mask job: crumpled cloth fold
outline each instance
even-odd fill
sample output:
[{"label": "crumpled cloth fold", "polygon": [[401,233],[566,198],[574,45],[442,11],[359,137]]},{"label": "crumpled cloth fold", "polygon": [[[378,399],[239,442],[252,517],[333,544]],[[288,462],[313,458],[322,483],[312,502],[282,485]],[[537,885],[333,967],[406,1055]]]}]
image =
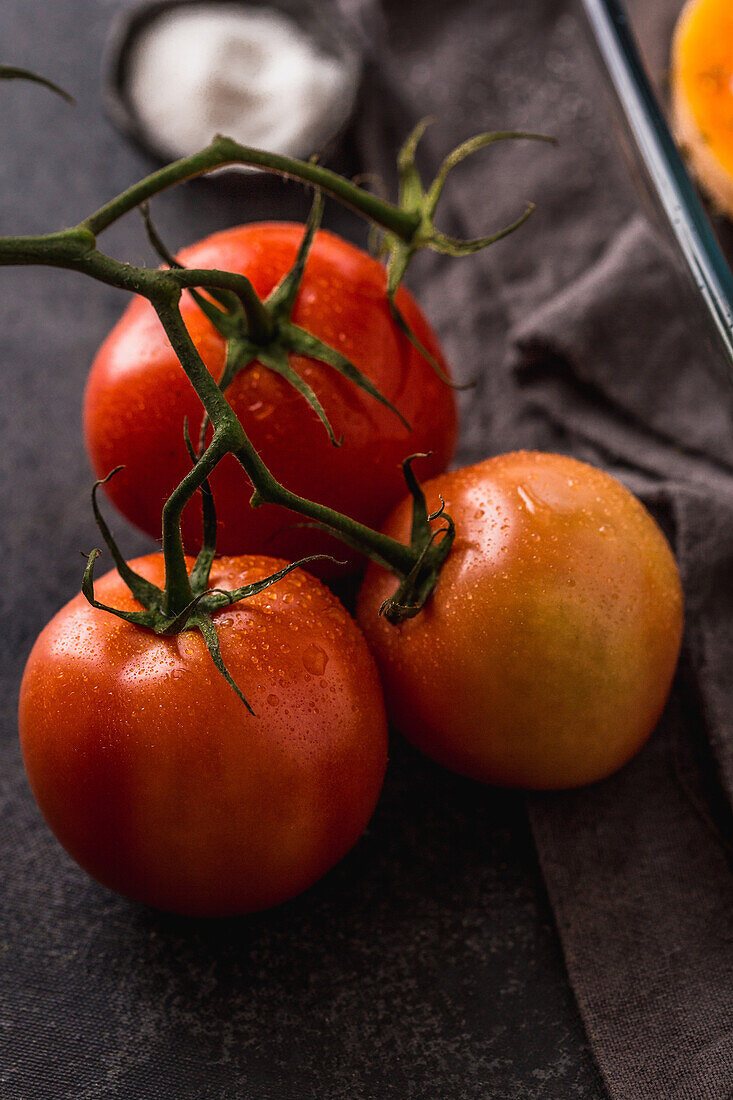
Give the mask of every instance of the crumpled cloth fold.
[{"label": "crumpled cloth fold", "polygon": [[645,501],[671,540],[682,576],[686,603],[686,634],[673,694],[659,726],[640,755],[613,778],[582,791],[529,798],[533,832],[571,978],[596,1056],[613,1098],[663,1097],[667,1100],[722,1100],[733,1095],[733,878],[731,874],[733,770],[733,384],[710,369],[713,356],[702,340],[695,313],[681,289],[668,248],[640,216],[626,225],[599,261],[512,331],[513,371],[540,443],[545,429],[548,442],[614,472]]}]

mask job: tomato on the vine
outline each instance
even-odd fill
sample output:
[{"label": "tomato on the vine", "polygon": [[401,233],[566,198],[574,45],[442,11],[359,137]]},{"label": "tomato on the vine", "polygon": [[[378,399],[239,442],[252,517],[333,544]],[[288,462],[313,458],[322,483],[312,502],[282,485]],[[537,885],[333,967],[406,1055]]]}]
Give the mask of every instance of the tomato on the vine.
[{"label": "tomato on the vine", "polygon": [[[441,495],[455,523],[456,538],[431,598],[419,615],[394,626],[378,616],[380,606],[395,590],[396,580],[377,566],[369,566],[360,595],[357,616],[379,666],[389,716],[397,728],[428,756],[462,774],[495,784],[544,789],[574,787],[605,777],[627,762],[651,733],[664,707],[677,661],[682,629],[682,594],[677,568],[663,533],[641,503],[614,478],[588,465],[560,455],[521,452],[493,458],[436,478],[424,485],[428,506],[437,510]],[[385,532],[400,539],[409,532],[411,505],[404,501],[388,521]]]},{"label": "tomato on the vine", "polygon": [[[322,362],[291,354],[290,363],[315,391],[342,445],[334,448],[315,412],[283,378],[255,362],[243,370],[227,389],[227,397],[263,461],[286,488],[345,513],[370,526],[378,528],[405,491],[399,464],[408,453],[431,450],[423,468],[429,476],[444,470],[452,454],[456,429],[455,401],[450,388],[394,321],[387,302],[384,267],[359,249],[325,230],[316,232],[291,320],[348,358],[403,415],[413,428],[409,432],[393,412]],[[186,417],[194,440],[202,420],[202,409],[149,302],[135,299],[100,349],[90,373],[85,400],[85,433],[93,467],[100,478],[119,464],[126,468],[106,489],[118,508],[137,526],[159,538],[162,503],[191,467],[182,432]],[[299,516],[270,503],[253,510],[249,507],[250,485],[236,460],[228,455],[210,477],[220,523],[218,548],[221,553],[270,553],[291,559],[334,549],[333,540],[319,531],[298,526]],[[291,268],[304,232],[301,225],[266,222],[225,230],[181,252],[180,259],[186,267],[215,268],[247,275],[263,300]],[[226,342],[187,292],[182,301],[183,318],[205,364],[218,380],[224,367]],[[436,339],[408,291],[400,287],[395,300],[411,330],[444,371],[448,370]],[[192,502],[183,513],[182,531],[187,550],[198,549],[201,531],[199,502]]]},{"label": "tomato on the vine", "polygon": [[[81,594],[69,602],[42,631],[29,658],[22,683],[19,714],[22,752],[33,793],[53,832],[75,860],[103,884],[131,898],[166,910],[195,915],[237,914],[265,908],[292,897],[316,881],[350,849],[362,833],[376,804],[386,767],[386,721],[378,675],[362,635],[343,607],[317,579],[296,569],[267,590],[214,614],[224,662],[256,713],[252,716],[215,667],[199,632],[160,636],[91,606]],[[230,590],[268,576],[283,563],[264,557],[217,558],[211,573],[211,587]],[[96,582],[97,598],[125,611],[137,605],[114,570]],[[158,586],[163,582],[163,556],[151,555],[131,564]]]}]

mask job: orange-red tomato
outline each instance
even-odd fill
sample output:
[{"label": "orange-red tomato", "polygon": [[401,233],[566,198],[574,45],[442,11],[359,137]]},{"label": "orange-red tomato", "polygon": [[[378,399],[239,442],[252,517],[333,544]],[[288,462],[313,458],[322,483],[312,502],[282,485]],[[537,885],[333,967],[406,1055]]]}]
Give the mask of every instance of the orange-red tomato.
[{"label": "orange-red tomato", "polygon": [[[297,569],[263,593],[215,614],[224,661],[256,712],[254,718],[217,671],[198,631],[163,638],[91,607],[80,594],[65,606],[41,633],[28,660],[21,688],[19,717],[22,752],[33,793],[51,829],[74,859],[103,884],[129,897],[166,910],[195,915],[237,914],[272,906],[304,890],[335,864],[360,837],[376,804],[386,765],[386,722],[378,674],[360,631],[336,599],[313,577]],[[283,564],[269,558],[243,557],[217,560],[212,571],[211,586],[231,589],[267,576]],[[128,611],[137,605],[113,571],[96,582],[98,599]],[[162,556],[153,554],[132,564],[157,585],[163,581]]]},{"label": "orange-red tomato", "polygon": [[[632,757],[654,728],[667,698],[678,655],[682,626],[682,595],[676,565],[665,538],[642,504],[616,480],[589,465],[558,455],[523,452],[500,456],[437,478],[424,485],[429,506],[437,508],[439,492],[456,523],[457,536],[432,597],[418,616],[396,627],[377,617],[380,604],[395,591],[395,580],[378,567],[369,567],[360,595],[357,616],[380,668],[389,717],[411,742],[435,760],[460,773],[491,783],[539,789],[574,787],[608,776]],[[406,502],[399,506],[384,529],[398,538],[407,535],[411,508]]]},{"label": "orange-red tomato", "polygon": [[[384,267],[364,252],[324,230],[315,235],[292,320],[350,359],[400,411],[413,428],[409,432],[394,413],[320,362],[291,354],[291,363],[316,391],[337,436],[343,434],[342,447],[335,449],[313,410],[281,377],[255,363],[244,370],[227,390],[227,397],[265,463],[287,488],[378,528],[405,491],[399,464],[409,452],[432,450],[424,468],[429,476],[445,469],[453,450],[456,427],[455,401],[451,390],[393,322],[386,299]],[[141,298],[132,303],[98,353],[89,378],[85,400],[85,432],[92,465],[100,478],[120,463],[126,468],[105,487],[117,507],[137,526],[159,538],[162,503],[191,467],[182,436],[186,416],[195,440],[203,411],[149,303]],[[219,519],[219,553],[273,553],[291,560],[318,552],[334,553],[335,542],[320,532],[295,526],[302,518],[273,504],[249,509],[250,485],[235,459],[227,455],[211,478]],[[181,252],[185,266],[222,269],[247,275],[263,299],[291,267],[303,232],[302,224],[252,224],[221,232]],[[222,375],[226,343],[187,293],[182,300],[183,318],[204,361],[215,378]],[[412,330],[447,372],[438,343],[410,294],[401,288],[396,299]],[[195,499],[183,514],[183,535],[187,549],[198,549],[201,536],[200,503]],[[342,559],[350,553],[338,546]]]}]

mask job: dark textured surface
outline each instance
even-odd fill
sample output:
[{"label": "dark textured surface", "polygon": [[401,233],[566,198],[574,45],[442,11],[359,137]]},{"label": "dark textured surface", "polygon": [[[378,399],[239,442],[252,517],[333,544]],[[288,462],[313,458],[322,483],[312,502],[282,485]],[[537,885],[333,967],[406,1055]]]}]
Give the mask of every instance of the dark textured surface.
[{"label": "dark textured surface", "polygon": [[[80,437],[80,399],[88,363],[124,303],[118,293],[64,272],[0,271],[0,350],[5,388],[1,407],[4,606],[0,779],[0,838],[3,893],[0,931],[0,1090],[4,1100],[135,1100],[139,1097],[220,1100],[390,1100],[394,1098],[602,1098],[604,1094],[566,978],[520,797],[472,786],[433,767],[396,742],[383,797],[369,832],[351,856],[305,896],[269,914],[216,925],[177,920],[128,904],[89,881],[59,849],[36,810],[23,776],[15,725],[17,686],[25,657],[40,626],[78,589],[82,550],[95,541],[86,497],[90,478]],[[117,5],[99,0],[5,0],[0,7],[0,38],[7,61],[36,68],[68,85],[80,102],[74,112],[40,88],[14,84],[3,88],[0,233],[38,232],[74,222],[149,168],[144,159],[119,141],[101,115],[98,85],[99,50]],[[304,213],[308,201],[296,189],[254,181],[192,185],[156,203],[156,220],[167,239],[175,246],[241,219]],[[546,29],[567,46],[578,29],[571,19],[556,30],[553,4],[528,3],[526,38],[515,46],[527,62],[555,46],[541,38]],[[540,234],[533,254],[513,262],[535,271],[526,302],[555,285],[563,249]],[[478,325],[498,346],[505,318],[488,300],[471,300],[459,325]],[[134,261],[147,254],[135,219],[109,233],[108,248]],[[529,120],[532,95],[551,70],[518,73],[515,97]],[[434,285],[426,305],[447,340],[457,346],[456,331]],[[148,545],[129,530],[124,545],[131,554]],[[470,424],[475,447],[482,427],[475,416]],[[512,70],[508,61],[496,74],[507,84]],[[466,119],[468,131],[485,120]]]}]

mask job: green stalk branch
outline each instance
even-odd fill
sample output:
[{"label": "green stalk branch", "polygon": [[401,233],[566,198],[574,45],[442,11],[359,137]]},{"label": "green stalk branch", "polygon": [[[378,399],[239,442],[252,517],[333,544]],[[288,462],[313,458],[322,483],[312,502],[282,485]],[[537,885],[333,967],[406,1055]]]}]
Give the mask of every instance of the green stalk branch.
[{"label": "green stalk branch", "polygon": [[414,566],[416,555],[412,548],[378,532],[341,513],[295,494],[281,485],[269,471],[247,437],[234,453],[252,483],[254,490],[250,503],[254,508],[266,503],[277,504],[294,511],[333,533],[349,545],[358,549],[369,558],[401,577]]},{"label": "green stalk branch", "polygon": [[247,338],[256,345],[267,345],[273,338],[273,327],[269,314],[248,278],[240,274],[213,269],[209,270],[182,268],[171,268],[170,272],[172,280],[182,287],[224,290],[234,292],[242,305],[247,321]]},{"label": "green stalk branch", "polygon": [[[399,157],[400,190],[396,205],[361,189],[351,181],[322,166],[244,146],[220,136],[207,148],[157,171],[108,202],[74,228],[41,236],[0,238],[0,266],[41,264],[73,270],[150,300],[213,428],[213,440],[163,507],[162,538],[166,569],[165,590],[151,595],[134,579],[145,603],[148,626],[160,632],[194,626],[211,635],[206,618],[213,606],[199,574],[188,575],[180,528],[182,511],[198,490],[208,492],[208,477],[226,452],[235,455],[253,486],[252,506],[274,503],[301,515],[313,525],[324,528],[393,572],[400,581],[395,597],[383,611],[393,622],[417,613],[431,593],[455,535],[451,519],[443,513],[444,526],[432,528],[423,496],[407,462],[404,476],[414,501],[411,543],[405,546],[323,505],[308,500],[280,485],[252,446],[223,391],[203,363],[179,312],[181,292],[207,290],[214,297],[235,294],[246,318],[246,332],[233,328],[241,347],[232,349],[229,374],[259,354],[277,353],[272,363],[283,369],[277,354],[293,350],[321,359],[383,403],[393,408],[352,364],[289,321],[308,249],[320,220],[320,199],[316,199],[295,268],[264,304],[246,277],[234,273],[169,266],[159,271],[121,263],[97,249],[97,236],[122,216],[171,186],[230,164],[244,164],[296,179],[338,199],[375,223],[383,232],[383,250],[388,258],[385,289],[392,308],[410,338],[416,342],[394,301],[397,290],[413,254],[424,246],[454,255],[469,254],[508,233],[515,225],[484,238],[462,241],[447,238],[434,227],[433,215],[448,174],[463,158],[497,141],[538,135],[509,132],[480,135],[461,145],[445,159],[432,185],[425,189],[415,164],[416,148],[427,123],[418,124]],[[93,568],[96,552],[89,557],[84,590],[93,600]],[[238,306],[235,302],[227,323],[236,326]],[[303,393],[321,416],[315,394]],[[154,244],[157,238],[148,218],[148,232]]]},{"label": "green stalk branch", "polygon": [[215,434],[210,445],[166,501],[162,515],[162,549],[166,566],[166,572],[163,610],[166,615],[176,615],[195,598],[186,563],[180,528],[181,516],[186,505],[200,489],[227,450],[222,434]]},{"label": "green stalk branch", "polygon": [[404,212],[398,207],[358,187],[346,178],[322,166],[239,144],[230,138],[218,135],[210,146],[198,153],[178,160],[154,173],[131,187],[88,217],[82,224],[96,236],[122,216],[157,194],[177,184],[228,165],[247,165],[310,184],[337,199],[403,240],[410,241],[419,223],[414,214]]}]

